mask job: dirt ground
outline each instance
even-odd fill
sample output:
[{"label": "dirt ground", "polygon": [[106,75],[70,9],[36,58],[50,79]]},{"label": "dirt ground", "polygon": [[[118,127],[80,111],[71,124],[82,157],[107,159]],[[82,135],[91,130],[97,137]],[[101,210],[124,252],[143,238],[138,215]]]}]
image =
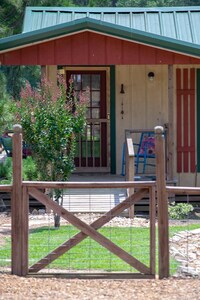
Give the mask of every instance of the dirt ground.
[{"label": "dirt ground", "polygon": [[[184,279],[173,278],[160,280],[159,279],[151,280],[132,279],[120,280],[113,280],[109,279],[105,280],[101,279],[94,280],[82,279],[71,279],[51,277],[46,278],[26,277],[20,277],[3,273],[0,273],[0,300],[11,300],[42,299],[47,300],[51,299],[64,300],[78,299],[85,300],[107,299],[112,300],[130,299],[139,300],[155,300],[159,299],[182,300],[200,300],[200,280],[188,278]],[[10,218],[3,214],[0,219],[0,245],[3,241],[4,237],[10,235]],[[30,221],[30,227],[40,226],[45,221],[43,217],[32,217]],[[137,222],[144,222],[143,226],[146,226],[145,222],[138,219]]]},{"label": "dirt ground", "polygon": [[43,299],[47,300],[51,299],[66,300],[93,300],[100,299],[119,300],[123,299],[130,300],[161,300],[169,299],[172,300],[200,300],[200,281],[195,279],[179,279],[149,280],[143,280],[139,279],[131,280],[87,280],[52,278],[29,278],[19,277],[12,275],[0,275],[0,300],[7,300]]}]

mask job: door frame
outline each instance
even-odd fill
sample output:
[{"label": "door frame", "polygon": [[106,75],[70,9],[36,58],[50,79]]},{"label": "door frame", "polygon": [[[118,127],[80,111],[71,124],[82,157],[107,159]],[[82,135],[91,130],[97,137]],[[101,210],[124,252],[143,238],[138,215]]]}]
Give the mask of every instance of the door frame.
[{"label": "door frame", "polygon": [[[99,71],[105,71],[106,73],[106,93],[105,91],[106,97],[106,106],[107,116],[110,116],[111,112],[111,92],[110,85],[111,81],[110,74],[110,67],[92,67],[84,66],[86,67],[70,66],[65,66],[64,68],[63,66],[65,79],[66,79],[66,74],[69,70],[70,72],[75,71],[79,71],[83,72],[85,71],[86,73],[92,71],[98,72]],[[107,131],[107,167],[77,167],[75,171],[76,172],[80,173],[89,172],[100,172],[98,173],[105,172],[113,173],[112,171],[113,167],[112,166],[114,160],[114,166],[115,164],[116,159],[115,157],[113,161],[113,157],[111,153],[111,130],[113,131],[112,127],[111,120],[108,122]],[[112,101],[113,103],[113,98]],[[113,142],[113,137],[112,140]],[[112,148],[113,150],[113,145]]]}]

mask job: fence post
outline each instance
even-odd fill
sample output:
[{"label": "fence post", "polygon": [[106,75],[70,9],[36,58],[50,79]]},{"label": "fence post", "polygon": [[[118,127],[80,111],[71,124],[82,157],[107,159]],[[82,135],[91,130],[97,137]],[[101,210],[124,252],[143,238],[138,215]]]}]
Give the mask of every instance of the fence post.
[{"label": "fence post", "polygon": [[158,216],[158,242],[159,272],[159,278],[161,279],[169,276],[169,243],[168,220],[168,199],[166,190],[166,186],[165,157],[165,151],[164,130],[162,126],[158,126],[154,128],[155,132],[155,136],[156,158],[156,172],[157,194]]},{"label": "fence post", "polygon": [[[126,180],[129,181],[133,181],[134,179],[135,172],[134,159],[135,159],[134,154],[133,142],[131,136],[130,136],[126,138],[125,143],[126,152],[125,153],[125,162],[126,160],[125,168],[125,172]],[[134,217],[134,205],[132,205],[129,209],[129,218],[133,219]],[[128,196],[134,194],[134,188],[128,188]]]},{"label": "fence post", "polygon": [[12,274],[22,276],[27,274],[28,270],[28,250],[27,252],[28,244],[28,208],[27,193],[23,193],[22,178],[22,127],[18,124],[13,127],[14,131],[13,138],[13,155],[12,153],[13,161],[13,190],[11,202],[11,211],[12,223],[11,227],[12,231]]}]

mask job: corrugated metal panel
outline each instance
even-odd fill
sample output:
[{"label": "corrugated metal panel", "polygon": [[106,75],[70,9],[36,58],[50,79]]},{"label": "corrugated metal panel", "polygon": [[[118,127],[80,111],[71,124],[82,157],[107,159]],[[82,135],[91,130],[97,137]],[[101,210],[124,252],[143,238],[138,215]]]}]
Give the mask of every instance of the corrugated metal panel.
[{"label": "corrugated metal panel", "polygon": [[174,18],[174,13],[172,12],[168,12],[166,13],[162,13],[162,17],[163,31],[163,35],[171,38],[176,38],[177,36],[176,32],[176,28]]},{"label": "corrugated metal panel", "polygon": [[122,26],[131,27],[131,20],[130,13],[118,13],[117,17],[118,16],[117,24],[121,25]]},{"label": "corrugated metal panel", "polygon": [[27,7],[24,23],[24,32],[26,32],[71,21],[78,19],[87,17],[127,27],[128,28],[136,29],[159,35],[193,43],[200,44],[200,32],[199,28],[200,18],[200,7],[183,7],[177,8],[173,7],[167,8],[87,8],[51,7],[49,8],[45,7]]},{"label": "corrugated metal panel", "polygon": [[132,16],[132,25],[133,23],[132,28],[133,28],[144,31],[146,31],[145,17],[144,13],[133,13]]},{"label": "corrugated metal panel", "polygon": [[35,13],[32,14],[31,26],[32,25],[30,30],[29,31],[40,29],[42,27],[43,13],[42,11],[38,11],[37,14]]},{"label": "corrugated metal panel", "polygon": [[200,20],[200,12],[194,12],[191,14],[191,18],[192,28],[194,31],[193,35],[194,37],[194,43],[199,44],[200,44],[200,30],[196,30],[199,28]]},{"label": "corrugated metal panel", "polygon": [[59,24],[72,21],[72,14],[67,12],[62,12],[62,10],[59,14],[58,24],[59,22]]},{"label": "corrugated metal panel", "polygon": [[161,35],[161,30],[159,18],[159,14],[157,13],[150,13],[146,14],[147,27],[146,27],[148,32],[150,32],[156,34]]},{"label": "corrugated metal panel", "polygon": [[51,26],[53,26],[57,24],[57,20],[58,14],[56,14],[53,12],[45,11],[47,12],[44,12],[43,20],[42,23],[42,27],[45,28]]},{"label": "corrugated metal panel", "polygon": [[193,42],[193,40],[191,30],[190,24],[189,17],[188,13],[178,13],[176,14],[177,18],[177,23],[178,27],[179,35],[178,39],[187,41],[188,42]]},{"label": "corrugated metal panel", "polygon": [[[116,20],[116,14],[114,13],[109,13],[105,12],[107,13],[103,13],[103,17],[102,21],[111,23],[116,24],[117,23]],[[89,16],[90,18],[90,13]]]}]

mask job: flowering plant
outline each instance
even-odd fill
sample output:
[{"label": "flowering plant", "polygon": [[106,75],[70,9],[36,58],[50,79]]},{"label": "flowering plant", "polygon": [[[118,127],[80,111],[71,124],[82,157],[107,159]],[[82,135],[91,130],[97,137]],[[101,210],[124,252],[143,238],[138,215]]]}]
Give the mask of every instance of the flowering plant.
[{"label": "flowering plant", "polygon": [[21,99],[17,104],[17,118],[23,129],[23,137],[30,147],[35,161],[38,173],[38,179],[56,181],[63,180],[67,180],[74,167],[75,143],[75,135],[83,132],[86,122],[86,114],[87,94],[82,94],[76,95],[73,89],[73,82],[70,80],[68,88],[62,76],[58,76],[58,85],[55,86],[45,78],[42,79],[38,89],[33,89],[27,81],[25,88],[21,89]]}]

